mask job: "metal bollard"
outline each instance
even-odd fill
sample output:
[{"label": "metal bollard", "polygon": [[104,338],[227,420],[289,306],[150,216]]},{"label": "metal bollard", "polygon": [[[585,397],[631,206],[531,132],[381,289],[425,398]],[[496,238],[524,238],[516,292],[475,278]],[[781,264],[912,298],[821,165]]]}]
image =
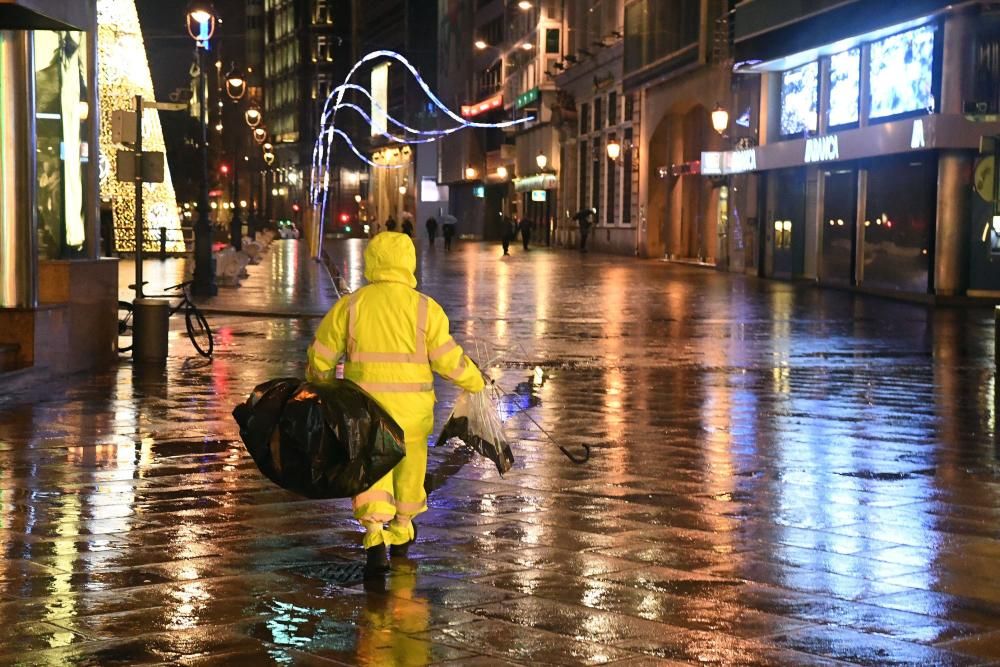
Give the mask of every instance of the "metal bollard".
[{"label": "metal bollard", "polygon": [[135,299],[134,306],[133,358],[137,362],[165,363],[168,353],[168,335],[170,311],[170,302],[163,299]]},{"label": "metal bollard", "polygon": [[159,230],[160,234],[159,235],[160,249],[159,251],[160,255],[160,259],[165,259],[166,257],[167,231],[167,227],[160,227]]}]

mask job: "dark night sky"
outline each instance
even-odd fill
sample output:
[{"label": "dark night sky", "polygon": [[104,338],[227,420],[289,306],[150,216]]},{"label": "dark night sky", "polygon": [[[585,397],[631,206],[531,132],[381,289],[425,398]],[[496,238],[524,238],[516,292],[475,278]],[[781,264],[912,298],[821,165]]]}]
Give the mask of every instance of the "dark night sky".
[{"label": "dark night sky", "polygon": [[[136,0],[137,7],[148,54],[154,85],[158,99],[165,100],[176,88],[189,86],[189,71],[194,58],[194,42],[187,33],[184,19],[188,0]],[[224,67],[227,71],[230,63],[235,60],[241,63],[245,62],[243,35],[245,28],[245,0],[215,0],[216,13],[223,19],[219,29]]]}]

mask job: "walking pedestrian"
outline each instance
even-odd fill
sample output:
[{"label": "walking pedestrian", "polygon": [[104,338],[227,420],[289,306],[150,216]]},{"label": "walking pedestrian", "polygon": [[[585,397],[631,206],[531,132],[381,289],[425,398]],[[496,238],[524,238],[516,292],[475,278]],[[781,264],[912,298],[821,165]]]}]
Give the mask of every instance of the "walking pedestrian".
[{"label": "walking pedestrian", "polygon": [[412,221],[409,217],[404,217],[402,224],[402,232],[409,237],[413,238],[414,227]]},{"label": "walking pedestrian", "polygon": [[389,569],[386,547],[392,557],[404,557],[417,535],[414,517],[427,510],[424,483],[427,461],[427,439],[433,428],[434,391],[432,370],[470,393],[480,392],[484,386],[481,372],[449,334],[449,319],[439,304],[416,290],[416,254],[412,240],[403,234],[388,232],[376,236],[366,248],[364,266],[368,285],[340,299],[322,320],[308,352],[307,378],[315,383],[333,379],[340,356],[346,355],[343,374],[373,396],[405,432],[406,456],[393,470],[366,491],[353,498],[354,515],[365,528],[366,578],[381,576]]},{"label": "walking pedestrian", "polygon": [[509,255],[509,246],[516,238],[518,229],[514,217],[506,216],[502,218],[502,237],[501,237],[504,257],[505,256]]},{"label": "walking pedestrian", "polygon": [[457,219],[452,214],[446,214],[443,218],[443,225],[442,229],[445,248],[446,251],[451,251],[452,240],[456,232]]},{"label": "walking pedestrian", "polygon": [[582,253],[587,253],[587,242],[593,223],[593,217],[596,216],[596,208],[581,209],[574,217],[578,222],[580,234],[580,244],[579,248]]},{"label": "walking pedestrian", "polygon": [[386,226],[386,231],[395,232],[397,229],[397,223],[391,215],[386,221],[385,228]]},{"label": "walking pedestrian", "polygon": [[430,243],[431,247],[434,245],[437,233],[438,224],[436,219],[432,216],[433,217],[428,218],[425,225]]},{"label": "walking pedestrian", "polygon": [[529,246],[532,229],[532,221],[525,217],[521,219],[518,225],[518,228],[521,234],[523,247],[525,251],[529,251]]}]

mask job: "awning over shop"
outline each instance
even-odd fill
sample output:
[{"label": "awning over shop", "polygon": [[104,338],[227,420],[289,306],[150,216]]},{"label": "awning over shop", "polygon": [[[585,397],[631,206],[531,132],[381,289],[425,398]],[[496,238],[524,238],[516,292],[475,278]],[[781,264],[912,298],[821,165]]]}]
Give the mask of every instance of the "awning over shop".
[{"label": "awning over shop", "polygon": [[92,30],[96,23],[96,0],[74,0],[70,3],[63,0],[0,0],[0,29],[29,30]]},{"label": "awning over shop", "polygon": [[700,172],[704,175],[724,175],[836,162],[935,149],[978,149],[980,137],[1000,134],[1000,122],[984,122],[970,119],[961,115],[930,115],[911,119],[907,119],[803,139],[783,141],[747,149],[722,152],[702,152]]}]

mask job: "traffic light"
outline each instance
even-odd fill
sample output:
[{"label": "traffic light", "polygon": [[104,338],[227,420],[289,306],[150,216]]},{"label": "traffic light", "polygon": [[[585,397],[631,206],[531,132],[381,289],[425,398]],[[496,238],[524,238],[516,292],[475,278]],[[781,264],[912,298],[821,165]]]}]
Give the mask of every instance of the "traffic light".
[{"label": "traffic light", "polygon": [[224,175],[228,175],[229,173],[229,165],[224,163],[220,165],[220,173]]},{"label": "traffic light", "polygon": [[296,213],[300,212],[300,208],[299,204],[295,203],[292,206],[292,210]]},{"label": "traffic light", "polygon": [[340,222],[345,223],[349,222],[350,218],[348,214],[344,213],[343,212],[340,216]]}]

